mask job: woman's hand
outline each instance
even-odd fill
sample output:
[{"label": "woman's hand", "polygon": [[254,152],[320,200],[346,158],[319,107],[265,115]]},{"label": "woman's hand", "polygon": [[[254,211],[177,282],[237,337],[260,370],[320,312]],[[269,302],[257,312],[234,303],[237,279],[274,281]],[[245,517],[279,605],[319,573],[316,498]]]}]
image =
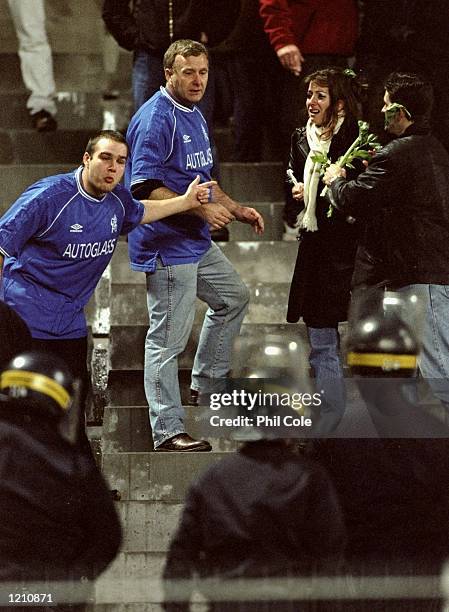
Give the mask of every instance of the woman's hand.
[{"label": "woman's hand", "polygon": [[304,198],[304,184],[302,183],[296,183],[292,188],[292,193],[293,199],[298,200],[303,200]]}]

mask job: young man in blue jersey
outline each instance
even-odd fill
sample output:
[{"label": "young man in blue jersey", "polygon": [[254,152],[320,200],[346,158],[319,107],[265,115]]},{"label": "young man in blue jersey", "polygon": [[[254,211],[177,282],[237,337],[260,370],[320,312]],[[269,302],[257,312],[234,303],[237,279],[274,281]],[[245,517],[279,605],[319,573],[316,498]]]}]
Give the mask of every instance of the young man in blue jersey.
[{"label": "young man in blue jersey", "polygon": [[3,267],[2,297],[26,322],[31,332],[34,348],[55,353],[65,360],[74,375],[82,380],[87,388],[87,330],[84,309],[112,255],[120,235],[127,233],[142,223],[147,223],[200,205],[198,198],[208,190],[208,186],[198,186],[199,176],[188,188],[185,195],[165,201],[138,201],[119,183],[123,176],[129,148],[122,134],[114,131],[100,131],[90,139],[83,157],[83,165],[73,172],[45,178],[30,186],[18,199],[0,220],[0,273]]},{"label": "young man in blue jersey", "polygon": [[[256,210],[236,203],[217,186],[212,187],[211,199],[197,210],[134,230],[128,238],[132,270],[146,272],[150,323],[145,349],[145,388],[149,406],[154,445],[158,451],[210,451],[209,442],[193,440],[184,430],[184,416],[179,389],[177,357],[185,348],[193,324],[196,296],[209,305],[202,329],[193,366],[191,388],[195,394],[211,392],[229,373],[232,342],[239,332],[249,299],[248,290],[230,263],[210,238],[210,230],[223,228],[234,219],[252,225],[258,235],[264,230],[263,218]],[[208,57],[206,48],[202,44],[189,40],[178,40],[170,46],[164,56],[165,85],[136,112],[128,128],[127,139],[130,149],[126,172],[126,182],[135,197],[167,198],[181,193],[196,174],[206,181],[210,180],[213,161],[206,121],[196,105],[204,95],[208,78]]]}]

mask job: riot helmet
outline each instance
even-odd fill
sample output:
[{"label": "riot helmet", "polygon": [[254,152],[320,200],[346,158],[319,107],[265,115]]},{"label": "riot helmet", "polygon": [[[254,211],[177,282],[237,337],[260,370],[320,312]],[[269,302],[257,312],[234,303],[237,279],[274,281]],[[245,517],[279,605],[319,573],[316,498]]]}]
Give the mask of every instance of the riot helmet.
[{"label": "riot helmet", "polygon": [[35,351],[29,351],[18,354],[6,365],[0,376],[0,391],[11,398],[29,400],[55,417],[60,418],[67,412],[70,406],[74,391],[74,379],[68,368],[60,358],[53,354]]}]

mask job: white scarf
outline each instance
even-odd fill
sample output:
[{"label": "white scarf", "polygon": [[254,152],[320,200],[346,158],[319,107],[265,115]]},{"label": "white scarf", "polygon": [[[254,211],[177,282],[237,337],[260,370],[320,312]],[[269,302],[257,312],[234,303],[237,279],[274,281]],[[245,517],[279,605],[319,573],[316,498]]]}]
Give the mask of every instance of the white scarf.
[{"label": "white scarf", "polygon": [[316,214],[316,205],[317,191],[320,178],[321,168],[321,164],[313,161],[311,158],[315,153],[319,152],[323,153],[327,156],[331,144],[332,138],[339,130],[344,120],[344,116],[340,116],[334,129],[331,138],[327,139],[322,139],[323,128],[317,126],[309,119],[306,126],[306,135],[310,151],[305,163],[303,180],[304,186],[304,208],[298,216],[296,225],[301,228],[313,232],[318,230]]}]

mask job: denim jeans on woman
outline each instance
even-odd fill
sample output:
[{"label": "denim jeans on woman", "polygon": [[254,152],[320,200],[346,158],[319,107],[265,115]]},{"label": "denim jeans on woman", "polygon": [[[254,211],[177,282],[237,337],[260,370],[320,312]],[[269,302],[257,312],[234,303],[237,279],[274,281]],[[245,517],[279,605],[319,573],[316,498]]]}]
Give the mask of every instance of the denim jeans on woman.
[{"label": "denim jeans on woman", "polygon": [[314,421],[314,431],[315,435],[324,437],[336,429],[344,414],[346,401],[346,391],[343,370],[340,353],[340,340],[338,328],[316,328],[307,326],[308,337],[311,350],[309,358],[309,362],[315,374],[315,387],[317,392],[321,394],[321,402],[319,419]]}]

